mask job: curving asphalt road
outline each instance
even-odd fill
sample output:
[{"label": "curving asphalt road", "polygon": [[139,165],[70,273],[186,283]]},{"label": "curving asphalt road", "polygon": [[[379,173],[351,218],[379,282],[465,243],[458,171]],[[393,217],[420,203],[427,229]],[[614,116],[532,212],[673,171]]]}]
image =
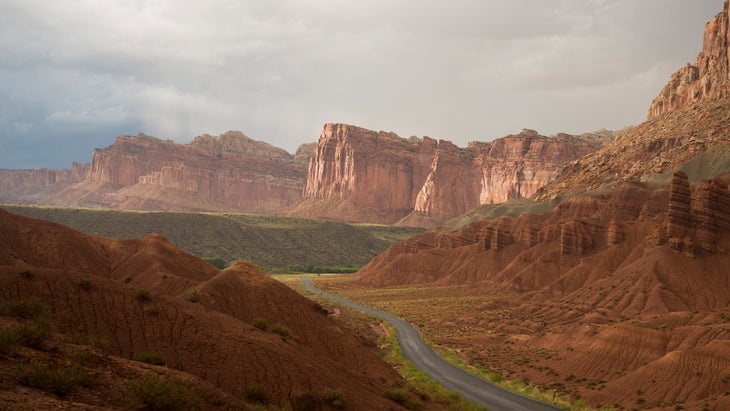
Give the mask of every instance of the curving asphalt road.
[{"label": "curving asphalt road", "polygon": [[428,373],[434,379],[450,390],[459,392],[466,398],[477,404],[484,405],[491,411],[554,411],[559,409],[553,406],[512,392],[499,387],[450,364],[433,351],[421,338],[418,332],[407,322],[381,311],[356,303],[336,295],[319,290],[311,282],[308,278],[302,277],[303,286],[311,293],[321,295],[345,305],[364,312],[388,322],[397,330],[397,337],[406,358],[418,368]]}]

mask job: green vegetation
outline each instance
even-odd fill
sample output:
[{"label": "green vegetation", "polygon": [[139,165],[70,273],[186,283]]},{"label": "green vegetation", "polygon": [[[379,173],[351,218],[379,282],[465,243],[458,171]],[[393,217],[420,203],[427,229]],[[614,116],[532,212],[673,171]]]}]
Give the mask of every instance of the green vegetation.
[{"label": "green vegetation", "polygon": [[145,289],[142,289],[138,290],[135,296],[136,299],[143,302],[149,301],[151,299],[151,295],[149,290]]},{"label": "green vegetation", "polygon": [[194,287],[189,289],[183,294],[183,298],[187,301],[195,303],[200,301],[202,297],[200,291],[196,288]]},{"label": "green vegetation", "polygon": [[92,287],[92,283],[91,282],[88,278],[84,278],[84,279],[79,280],[78,284],[79,288],[86,291],[90,291]]},{"label": "green vegetation", "polygon": [[261,386],[257,385],[249,386],[245,390],[244,396],[246,401],[249,402],[262,404],[267,403],[268,397],[265,391]]},{"label": "green vegetation", "polygon": [[319,274],[323,273],[334,274],[339,274],[354,273],[358,271],[361,267],[324,267],[316,266],[312,264],[306,264],[302,265],[289,265],[287,268],[288,271],[296,273],[302,273]]},{"label": "green vegetation", "polygon": [[239,214],[144,212],[17,205],[2,205],[5,210],[18,214],[56,222],[89,234],[125,239],[142,237],[151,232],[159,233],[183,250],[202,258],[219,268],[232,261],[244,259],[266,268],[284,268],[290,265],[310,265],[321,267],[356,267],[365,265],[375,256],[386,250],[392,243],[404,240],[425,230],[421,228],[374,225],[354,225],[337,222],[274,216]]},{"label": "green vegetation", "polygon": [[224,259],[220,257],[211,257],[207,258],[202,259],[220,270],[223,270],[227,268],[228,264],[225,259]]},{"label": "green vegetation", "polygon": [[412,386],[410,390],[404,388],[393,390],[389,390],[384,393],[385,398],[391,399],[409,409],[414,410],[420,409],[421,404],[414,397],[424,399],[426,393],[430,393],[437,402],[444,404],[450,409],[466,411],[486,411],[485,407],[476,405],[465,399],[458,393],[452,392],[443,387],[428,374],[415,367],[411,362],[407,361],[397,340],[396,330],[388,324],[389,334],[381,345],[388,347],[387,361],[395,366],[399,372]]},{"label": "green vegetation", "polygon": [[266,331],[268,328],[268,322],[265,318],[258,317],[253,320],[253,325],[257,328],[261,330]]},{"label": "green vegetation", "polygon": [[328,404],[332,407],[336,409],[343,409],[345,406],[345,395],[341,389],[328,388],[323,389],[322,395],[322,399]]},{"label": "green vegetation", "polygon": [[32,299],[28,300],[13,300],[4,302],[0,304],[0,316],[7,317],[14,317],[22,321],[8,328],[0,329],[0,354],[7,353],[13,345],[20,345],[35,349],[42,349],[45,343],[52,335],[54,328],[54,322],[49,308],[39,300]]},{"label": "green vegetation", "polygon": [[413,400],[410,394],[404,389],[394,389],[392,390],[387,390],[383,395],[385,398],[395,402],[410,410],[414,410],[417,411],[422,409],[422,403]]},{"label": "green vegetation", "polygon": [[71,393],[80,387],[89,387],[91,384],[91,378],[83,371],[76,367],[68,367],[50,368],[46,365],[30,364],[30,365],[19,367],[18,372],[18,379],[20,384],[50,392],[60,397],[64,397]]},{"label": "green vegetation", "polygon": [[142,352],[135,355],[133,359],[136,361],[152,365],[156,365],[161,366],[165,365],[165,361],[161,357],[159,354],[151,352]]},{"label": "green vegetation", "polygon": [[286,341],[287,340],[291,337],[291,333],[290,329],[286,326],[278,323],[272,325],[271,330],[275,333],[280,335],[282,339]]},{"label": "green vegetation", "polygon": [[183,383],[171,380],[152,374],[147,374],[141,380],[129,382],[129,386],[133,394],[142,404],[142,406],[155,411],[168,411],[185,410],[194,408],[195,402],[195,397],[190,393],[190,389]]}]

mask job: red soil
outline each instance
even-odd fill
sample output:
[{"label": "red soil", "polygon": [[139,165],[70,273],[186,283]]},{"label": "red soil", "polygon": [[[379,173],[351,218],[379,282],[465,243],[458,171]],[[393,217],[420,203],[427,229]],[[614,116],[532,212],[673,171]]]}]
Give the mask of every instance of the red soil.
[{"label": "red soil", "polygon": [[[201,260],[181,252],[159,235],[150,235],[138,240],[120,241],[89,236],[55,224],[16,216],[0,210],[0,299],[7,300],[40,299],[51,307],[58,329],[65,334],[99,337],[109,342],[111,355],[129,359],[142,352],[157,353],[172,368],[198,379],[231,398],[228,404],[240,403],[249,387],[262,387],[271,405],[292,406],[316,399],[318,407],[328,408],[320,394],[327,388],[340,390],[345,394],[347,409],[401,409],[398,405],[384,398],[382,393],[403,381],[392,368],[335,323],[321,307],[264,274],[254,265],[241,262],[221,272]],[[187,301],[183,294],[194,286],[199,292],[199,302]],[[289,330],[290,338],[284,338],[272,330],[276,323]],[[266,331],[252,326],[253,319],[263,319],[270,325]],[[140,298],[140,290],[149,290],[149,298]]]},{"label": "red soil", "polygon": [[[730,231],[724,222],[730,207],[725,201],[727,188],[717,191],[716,203],[704,202],[706,185],[694,187],[691,201],[687,197],[687,217],[673,217],[668,187],[654,191],[640,184],[629,183],[615,186],[609,193],[572,199],[548,214],[486,219],[447,234],[429,232],[392,247],[359,272],[361,287],[406,286],[435,287],[439,298],[452,301],[432,309],[428,306],[440,304],[435,297],[419,307],[397,306],[413,322],[421,320],[437,342],[456,349],[469,360],[502,373],[583,400],[592,405],[607,404],[650,409],[681,405],[689,409],[730,409]],[[682,238],[672,236],[681,231]]]}]

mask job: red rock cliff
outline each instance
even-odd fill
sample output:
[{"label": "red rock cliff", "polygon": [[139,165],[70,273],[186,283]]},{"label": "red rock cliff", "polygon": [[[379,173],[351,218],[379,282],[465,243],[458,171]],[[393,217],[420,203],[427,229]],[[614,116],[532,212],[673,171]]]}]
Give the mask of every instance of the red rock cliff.
[{"label": "red rock cliff", "polygon": [[282,150],[262,142],[253,141],[239,132],[229,132],[219,137],[200,136],[187,145],[162,140],[144,135],[118,137],[112,146],[94,150],[88,177],[48,199],[50,203],[73,205],[92,205],[130,209],[192,210],[273,213],[300,200],[306,171],[305,164]]},{"label": "red rock cliff", "polygon": [[598,149],[604,140],[583,138],[562,135],[552,138],[541,136],[536,131],[526,130],[518,135],[508,136],[489,143],[472,143],[466,148],[460,148],[447,141],[436,141],[427,137],[404,139],[392,133],[377,132],[343,124],[326,124],[311,160],[304,193],[305,201],[290,212],[294,215],[355,221],[432,226],[461,214],[481,204],[503,202],[509,199],[529,197],[539,188],[553,180],[565,163]]},{"label": "red rock cliff", "polygon": [[647,119],[650,120],[663,114],[694,103],[704,99],[717,99],[730,96],[730,84],[729,80],[730,68],[729,60],[730,56],[730,31],[728,27],[730,20],[730,0],[724,0],[724,10],[706,25],[704,33],[703,49],[698,55],[694,65],[688,64],[672,75],[670,81],[652,103],[649,109]]}]

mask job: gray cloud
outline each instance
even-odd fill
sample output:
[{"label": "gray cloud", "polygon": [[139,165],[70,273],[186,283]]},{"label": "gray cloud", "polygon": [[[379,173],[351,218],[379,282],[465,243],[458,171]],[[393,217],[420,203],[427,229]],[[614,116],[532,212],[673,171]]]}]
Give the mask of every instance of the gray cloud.
[{"label": "gray cloud", "polygon": [[201,133],[217,134],[233,128],[291,151],[299,144],[315,140],[323,122],[346,122],[377,129],[450,139],[462,145],[471,140],[489,140],[530,126],[546,134],[622,127],[642,121],[649,103],[676,69],[693,58],[700,49],[704,23],[723,8],[720,0],[529,0],[460,0],[448,3],[432,0],[347,2],[332,0],[233,1],[76,1],[4,0],[0,9],[0,168],[68,167],[72,161],[89,161],[91,148],[111,144],[115,135],[145,133],[184,142]]}]

